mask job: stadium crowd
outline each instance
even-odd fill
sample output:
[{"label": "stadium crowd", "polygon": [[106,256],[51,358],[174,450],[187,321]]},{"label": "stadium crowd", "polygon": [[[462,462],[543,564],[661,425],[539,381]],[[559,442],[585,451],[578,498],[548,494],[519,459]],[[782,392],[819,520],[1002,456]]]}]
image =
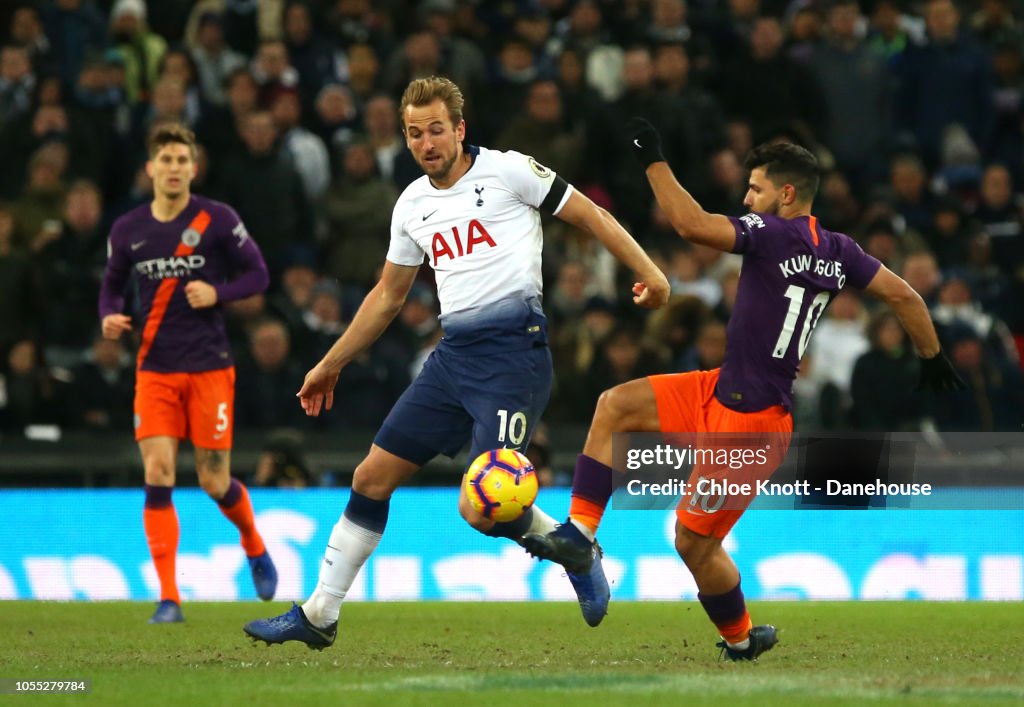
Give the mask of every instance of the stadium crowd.
[{"label": "stadium crowd", "polygon": [[394,325],[364,358],[344,369],[336,410],[321,418],[305,418],[294,396],[305,374],[343,330],[384,262],[392,204],[419,172],[403,143],[396,102],[408,79],[443,73],[458,82],[467,98],[468,142],[531,154],[616,215],[663,267],[674,287],[670,305],[647,316],[628,306],[631,277],[606,253],[556,219],[546,226],[545,281],[557,382],[546,421],[586,424],[601,390],[648,373],[715,368],[725,356],[725,328],[736,293],[739,257],[689,245],[673,233],[624,143],[623,124],[633,114],[650,118],[664,137],[666,157],[706,210],[740,216],[747,182],[741,161],[752,146],[766,140],[794,140],[815,152],[825,172],[814,212],[828,228],[846,232],[914,287],[928,303],[949,356],[970,389],[938,401],[912,395],[918,361],[895,317],[853,291],[843,291],[820,322],[796,383],[796,429],[909,430],[931,419],[944,430],[1020,430],[1024,407],[1021,357],[1024,335],[1024,12],[1014,0],[525,0],[500,2],[461,0],[42,0],[0,8],[0,427],[15,431],[32,422],[125,433],[131,429],[134,363],[129,348],[98,336],[97,299],[111,221],[152,196],[145,170],[145,135],[156,122],[178,120],[195,131],[203,149],[194,191],[232,204],[260,246],[273,274],[269,292],[227,306],[237,362],[236,429],[376,427],[438,339],[437,299],[426,267]]}]

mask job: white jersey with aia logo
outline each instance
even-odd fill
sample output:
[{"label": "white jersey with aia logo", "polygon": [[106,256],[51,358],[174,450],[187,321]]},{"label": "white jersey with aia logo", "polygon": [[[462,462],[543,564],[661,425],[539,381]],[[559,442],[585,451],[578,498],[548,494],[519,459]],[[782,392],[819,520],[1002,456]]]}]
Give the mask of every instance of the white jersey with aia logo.
[{"label": "white jersey with aia logo", "polygon": [[425,175],[410,184],[401,195],[393,212],[388,260],[399,265],[412,266],[422,264],[424,255],[435,272],[442,322],[457,313],[468,313],[512,299],[521,301],[539,299],[542,290],[541,259],[543,243],[539,207],[556,214],[568,199],[572,189],[553,172],[526,155],[513,151],[504,152],[485,148],[468,147],[473,163],[457,183],[448,189],[436,189]]}]

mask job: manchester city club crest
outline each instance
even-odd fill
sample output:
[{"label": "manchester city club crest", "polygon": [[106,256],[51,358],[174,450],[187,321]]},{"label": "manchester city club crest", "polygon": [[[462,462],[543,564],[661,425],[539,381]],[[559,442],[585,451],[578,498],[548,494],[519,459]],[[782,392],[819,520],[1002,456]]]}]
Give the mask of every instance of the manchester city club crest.
[{"label": "manchester city club crest", "polygon": [[181,240],[184,245],[190,248],[194,248],[199,243],[201,236],[197,230],[193,228],[189,228],[182,232]]}]

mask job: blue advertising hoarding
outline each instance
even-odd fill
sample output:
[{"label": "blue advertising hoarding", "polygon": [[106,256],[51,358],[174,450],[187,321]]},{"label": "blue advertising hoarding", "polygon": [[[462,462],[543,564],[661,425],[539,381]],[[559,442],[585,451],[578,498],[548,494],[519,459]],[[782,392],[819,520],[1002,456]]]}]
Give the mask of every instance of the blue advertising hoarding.
[{"label": "blue advertising hoarding", "polygon": [[[1024,510],[982,510],[748,511],[725,542],[741,571],[748,599],[827,599],[1024,600]],[[0,490],[0,599],[154,600],[158,587],[142,529],[143,490]],[[349,595],[352,600],[567,600],[575,597],[561,567],[534,561],[512,542],[482,536],[468,527],[458,515],[456,489],[410,489],[395,493],[386,534]],[[608,510],[600,533],[614,600],[664,600],[696,598],[696,587],[673,548],[673,513],[669,511]],[[315,586],[321,554],[349,494],[345,489],[252,490],[258,525],[282,575],[277,599],[304,599]],[[179,489],[173,495],[181,526],[178,562],[179,583],[185,600],[244,600],[256,598],[236,531],[199,489]],[[543,489],[541,503],[555,517],[563,517],[569,501],[568,489]],[[1000,508],[1000,490],[977,492],[992,495],[992,508]]]}]

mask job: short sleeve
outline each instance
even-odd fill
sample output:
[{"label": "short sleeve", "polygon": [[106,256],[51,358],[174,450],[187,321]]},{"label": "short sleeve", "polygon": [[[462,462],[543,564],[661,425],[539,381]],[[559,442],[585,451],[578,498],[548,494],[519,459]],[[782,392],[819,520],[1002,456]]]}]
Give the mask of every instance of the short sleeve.
[{"label": "short sleeve", "polygon": [[390,241],[386,259],[395,264],[405,266],[417,266],[423,263],[424,252],[409,235],[405,228],[405,213],[404,204],[400,199],[393,209],[391,224]]},{"label": "short sleeve", "polygon": [[864,252],[862,248],[851,238],[844,234],[838,234],[840,241],[840,256],[847,279],[846,284],[861,290],[866,289],[881,267],[881,262],[872,256]]},{"label": "short sleeve", "polygon": [[752,212],[740,217],[728,217],[736,230],[736,240],[731,252],[751,257],[758,257],[764,254],[765,246],[765,237],[769,231],[769,223],[759,215]]},{"label": "short sleeve", "polygon": [[504,156],[503,179],[513,192],[525,203],[533,207],[557,214],[567,200],[572,190],[571,186],[550,169],[542,165],[533,158],[515,151],[508,151]]}]

